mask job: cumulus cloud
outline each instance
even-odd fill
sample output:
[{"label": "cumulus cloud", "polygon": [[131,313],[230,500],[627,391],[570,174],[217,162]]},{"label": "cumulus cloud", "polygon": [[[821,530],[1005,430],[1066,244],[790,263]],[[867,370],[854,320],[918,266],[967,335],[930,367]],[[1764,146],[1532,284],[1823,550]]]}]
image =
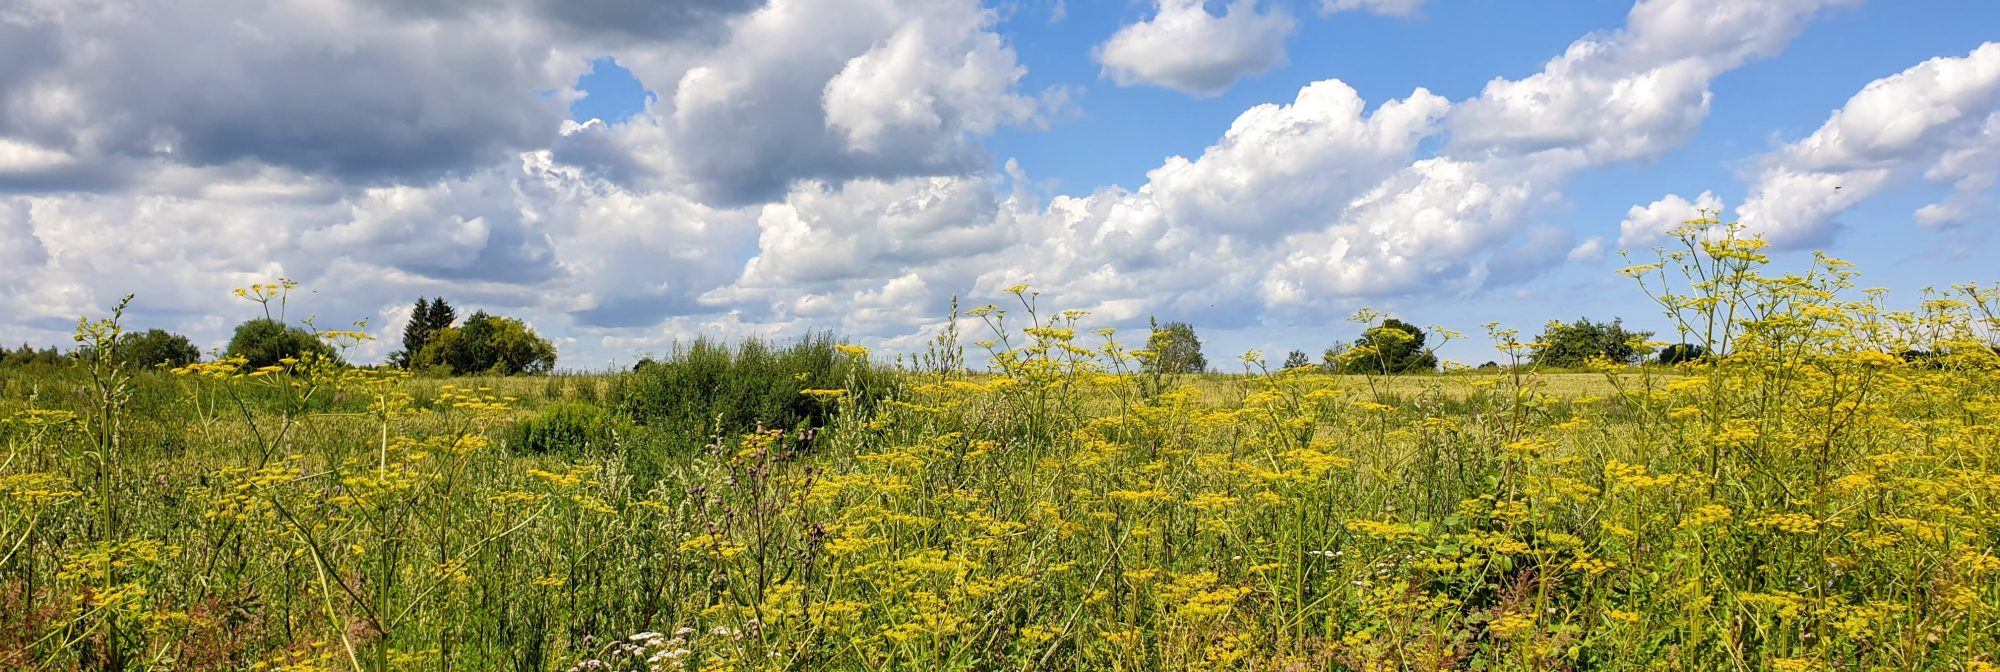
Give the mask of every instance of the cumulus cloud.
[{"label": "cumulus cloud", "polygon": [[1778,0],[1750,3],[1721,0],[1642,0],[1631,11],[1623,29],[1578,40],[1537,74],[1518,80],[1497,79],[1487,84],[1480,96],[1460,106],[1451,121],[1453,153],[1464,155],[1484,153],[1517,154],[1558,149],[1575,152],[1592,164],[1654,158],[1689,139],[1708,113],[1711,94],[1708,87],[1715,77],[1748,61],[1776,54],[1811,18],[1830,5],[1850,4],[1852,0]]},{"label": "cumulus cloud", "polygon": [[1288,236],[1281,246],[1286,251],[1260,283],[1260,298],[1274,305],[1309,305],[1339,298],[1473,289],[1489,282],[1519,281],[1575,252],[1588,258],[1590,249],[1576,250],[1572,236],[1524,227],[1534,212],[1559,200],[1563,189],[1577,172],[1593,166],[1654,158],[1689,138],[1707,112],[1709,83],[1720,73],[1776,51],[1829,2],[1802,0],[1747,5],[1710,0],[1644,0],[1631,9],[1624,29],[1579,39],[1536,74],[1517,80],[1494,79],[1478,96],[1452,107],[1442,123],[1451,133],[1440,157],[1418,159],[1388,176],[1317,227]]},{"label": "cumulus cloud", "polygon": [[1575,246],[1566,255],[1566,259],[1573,262],[1592,262],[1603,258],[1605,253],[1602,237],[1594,236]]},{"label": "cumulus cloud", "polygon": [[1505,179],[1491,172],[1492,164],[1459,161],[1442,157],[1418,161],[1355,201],[1338,222],[1321,231],[1295,236],[1285,243],[1291,251],[1266,278],[1261,289],[1264,298],[1275,303],[1312,303],[1325,297],[1388,296],[1424,289],[1447,291],[1475,287],[1485,278],[1482,254],[1511,234],[1512,225],[1535,195],[1530,182]]},{"label": "cumulus cloud", "polygon": [[[1478,98],[1455,105],[1423,89],[1370,108],[1349,85],[1334,79],[1310,84],[1290,103],[1251,107],[1197,157],[1168,157],[1135,189],[1105,188],[1086,195],[1057,195],[1041,208],[1019,194],[976,208],[948,205],[973,202],[935,196],[926,201],[960,213],[901,234],[911,242],[947,232],[979,236],[980,248],[883,257],[861,242],[896,239],[864,224],[882,216],[810,219],[799,206],[822,212],[873,213],[939,187],[915,181],[847,190],[818,185],[794,191],[787,206],[767,208],[760,220],[766,249],[813,249],[825,252],[814,279],[783,268],[777,257],[760,257],[736,286],[714,295],[740,297],[754,289],[794,320],[911,273],[934,292],[992,293],[1017,282],[1032,282],[1052,305],[1090,309],[1112,323],[1166,313],[1213,326],[1245,326],[1291,313],[1411,294],[1453,294],[1526,279],[1555,264],[1599,258],[1605,243],[1600,237],[1582,242],[1560,227],[1530,225],[1536,213],[1558,203],[1571,177],[1592,165],[1649,158],[1684,140],[1706,110],[1707,83],[1723,71],[1774,51],[1820,3],[1793,3],[1789,9],[1697,25],[1729,34],[1700,36],[1720,55],[1666,49],[1694,29],[1665,1],[1638,5],[1626,30],[1582,39],[1531,79],[1553,91],[1585,91],[1647,85],[1670,62],[1699,76],[1681,82],[1670,103],[1640,118],[1527,140],[1487,135],[1459,115],[1509,114],[1551,130],[1572,123],[1576,105],[1512,108],[1518,82],[1498,81]],[[1444,152],[1424,148],[1444,137]],[[1697,8],[1717,9],[1710,1],[1691,0]],[[872,205],[834,205],[855,198]]]},{"label": "cumulus cloud", "polygon": [[1628,249],[1652,244],[1662,239],[1666,234],[1687,221],[1695,219],[1705,212],[1711,215],[1718,215],[1723,207],[1721,200],[1709,191],[1703,191],[1692,202],[1676,194],[1670,194],[1645,206],[1633,205],[1620,225],[1619,245]]},{"label": "cumulus cloud", "polygon": [[728,41],[680,76],[659,126],[677,178],[691,183],[705,200],[737,205],[779,198],[796,181],[974,173],[987,159],[972,139],[1004,124],[1028,122],[1043,108],[1042,100],[1017,91],[1024,72],[1011,48],[990,30],[995,15],[972,0],[923,0],[906,4],[875,0],[776,0],[733,24]]},{"label": "cumulus cloud", "polygon": [[1222,232],[1264,240],[1341,209],[1393,171],[1409,163],[1420,141],[1434,134],[1451,105],[1446,99],[1420,88],[1406,98],[1384,102],[1370,114],[1363,113],[1367,103],[1350,86],[1338,80],[1326,80],[1305,86],[1290,105],[1261,104],[1240,114],[1220,140],[1193,160],[1173,156],[1148,174],[1150,193],[1175,220],[1205,222]]},{"label": "cumulus cloud", "polygon": [[1750,195],[1737,212],[1741,221],[1782,248],[1824,243],[1836,229],[1835,217],[1870,196],[1920,173],[1927,179],[1951,187],[1949,198],[1916,211],[1915,220],[1927,226],[1943,226],[1994,213],[1990,192],[2000,171],[2000,43],[1986,43],[1965,56],[1934,58],[1864,86],[1811,135],[1764,156]]},{"label": "cumulus cloud", "polygon": [[112,0],[83,3],[31,0],[0,16],[0,30],[35,35],[5,48],[38,67],[10,66],[0,85],[0,135],[113,168],[121,157],[192,166],[217,166],[243,161],[378,181],[404,175],[438,175],[507,158],[512,152],[544,145],[565,111],[561,93],[582,73],[583,62],[554,50],[530,30],[510,23],[397,17],[370,5],[222,0],[161,3]]},{"label": "cumulus cloud", "polygon": [[1219,17],[1206,10],[1204,0],[1158,0],[1156,14],[1148,20],[1122,27],[1094,51],[1105,75],[1121,86],[1154,85],[1200,96],[1219,95],[1244,77],[1269,71],[1285,64],[1284,42],[1296,26],[1291,17],[1278,6],[1259,12],[1256,0],[1233,0]]}]

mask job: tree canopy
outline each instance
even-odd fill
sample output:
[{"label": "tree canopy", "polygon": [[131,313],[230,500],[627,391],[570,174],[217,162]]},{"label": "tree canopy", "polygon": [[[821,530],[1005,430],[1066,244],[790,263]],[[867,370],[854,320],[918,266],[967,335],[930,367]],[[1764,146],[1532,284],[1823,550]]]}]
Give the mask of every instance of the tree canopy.
[{"label": "tree canopy", "polygon": [[1378,326],[1366,330],[1353,346],[1338,356],[1339,372],[1351,374],[1389,374],[1426,373],[1435,371],[1438,365],[1437,356],[1425,347],[1426,335],[1421,328],[1395,318],[1387,318]]},{"label": "tree canopy", "polygon": [[132,367],[149,368],[163,365],[170,368],[180,367],[200,360],[201,352],[187,337],[158,329],[150,329],[143,332],[125,333],[118,338],[115,355],[119,362]]},{"label": "tree canopy", "polygon": [[13,368],[32,366],[46,366],[60,364],[66,361],[65,356],[52,346],[38,350],[29,345],[24,343],[18,349],[10,350],[0,346],[0,367]]},{"label": "tree canopy", "polygon": [[415,304],[410,319],[406,325],[402,339],[403,348],[390,356],[391,365],[408,368],[414,355],[421,352],[437,332],[451,327],[457,318],[455,309],[442,297],[431,299],[420,297]]},{"label": "tree canopy", "polygon": [[1207,370],[1207,362],[1201,351],[1201,344],[1192,326],[1184,322],[1170,322],[1163,325],[1155,324],[1147,340],[1147,349],[1153,353],[1145,362],[1146,370],[1156,373],[1198,373]]},{"label": "tree canopy", "polygon": [[1539,366],[1570,368],[1583,366],[1591,357],[1602,357],[1616,363],[1625,364],[1638,363],[1654,349],[1643,344],[1654,332],[1627,331],[1618,318],[1608,323],[1594,322],[1582,317],[1572,323],[1550,322],[1532,346],[1531,362]]},{"label": "tree canopy", "polygon": [[462,325],[437,329],[428,335],[426,343],[408,363],[411,368],[442,369],[454,374],[489,374],[504,375],[545,373],[554,368],[557,357],[556,348],[518,319],[491,315],[479,310],[466,319]]},{"label": "tree canopy", "polygon": [[271,318],[257,318],[241,323],[235,330],[224,353],[228,356],[245,358],[247,367],[252,369],[280,365],[285,358],[304,359],[308,353],[339,363],[339,356],[331,347],[303,328],[286,325]]}]

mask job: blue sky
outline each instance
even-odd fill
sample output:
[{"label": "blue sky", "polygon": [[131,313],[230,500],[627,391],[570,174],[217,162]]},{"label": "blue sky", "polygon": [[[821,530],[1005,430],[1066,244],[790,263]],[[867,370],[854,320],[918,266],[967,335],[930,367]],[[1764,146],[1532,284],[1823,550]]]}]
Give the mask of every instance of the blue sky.
[{"label": "blue sky", "polygon": [[[1634,4],[1339,0],[1060,2],[1053,0],[709,0],[591,12],[535,0],[496,0],[476,11],[380,1],[113,3],[77,12],[54,0],[28,0],[0,26],[0,90],[0,341],[62,342],[66,326],[136,291],[134,319],[218,345],[249,311],[227,289],[284,275],[312,290],[296,304],[326,324],[366,319],[375,332],[394,335],[418,295],[522,317],[556,341],[569,368],[615,365],[699,335],[788,337],[823,328],[890,352],[913,349],[939,328],[951,295],[972,306],[1006,299],[1001,288],[1028,281],[1050,309],[1079,308],[1139,339],[1147,317],[1194,322],[1217,363],[1254,347],[1274,357],[1355,337],[1346,315],[1364,305],[1476,335],[1491,320],[1533,332],[1545,321],[1585,316],[1660,329],[1656,310],[1615,270],[1620,247],[1650,248],[1658,228],[1702,203],[1773,238],[1780,268],[1801,266],[1816,247],[1859,264],[1865,282],[1913,302],[1923,286],[1990,281],[2000,128],[2000,4],[1975,2],[1645,0]],[[1493,356],[1477,335],[1445,348],[1446,357],[1475,363]],[[385,340],[355,354],[366,361],[394,348]]]}]

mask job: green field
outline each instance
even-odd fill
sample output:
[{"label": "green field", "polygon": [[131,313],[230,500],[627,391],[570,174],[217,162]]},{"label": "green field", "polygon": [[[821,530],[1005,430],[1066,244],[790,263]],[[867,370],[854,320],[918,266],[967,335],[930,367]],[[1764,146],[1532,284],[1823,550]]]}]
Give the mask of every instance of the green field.
[{"label": "green field", "polygon": [[[602,375],[439,379],[302,362],[259,373],[212,362],[180,371],[117,372],[100,363],[0,373],[0,668],[214,670],[822,670],[1306,670],[1487,669],[1994,670],[2000,645],[2000,360],[1990,348],[1992,291],[1972,287],[1904,315],[1837,298],[1846,276],[1811,274],[1695,284],[1681,308],[1694,324],[1741,306],[1720,328],[1728,355],[1679,365],[1557,373],[1522,368],[1423,376],[1328,376],[1304,369],[1243,375],[1155,376],[1118,344],[1087,343],[1072,318],[1040,319],[993,348],[982,373],[945,365],[891,369],[851,346],[745,364]],[[815,423],[762,431],[717,411],[771,407]],[[725,406],[673,405],[726,386]],[[1894,357],[1918,333],[1934,358]],[[1496,331],[1503,353],[1528,347]]]}]

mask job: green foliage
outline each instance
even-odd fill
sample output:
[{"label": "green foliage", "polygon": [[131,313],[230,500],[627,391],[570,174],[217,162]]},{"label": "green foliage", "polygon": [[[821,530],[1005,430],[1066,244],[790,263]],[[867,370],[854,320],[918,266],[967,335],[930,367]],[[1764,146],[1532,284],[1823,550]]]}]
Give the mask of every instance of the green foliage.
[{"label": "green foliage", "polygon": [[244,322],[237,327],[225,351],[226,356],[246,358],[246,368],[253,369],[278,365],[286,358],[304,359],[306,354],[310,353],[329,360],[339,361],[339,356],[332,348],[302,328],[288,326],[271,318],[259,318]]},{"label": "green foliage", "polygon": [[1154,324],[1147,341],[1147,349],[1155,354],[1145,362],[1146,371],[1156,373],[1199,373],[1207,370],[1208,364],[1201,351],[1201,344],[1192,326],[1184,322],[1170,322],[1163,325]]},{"label": "green foliage", "polygon": [[1424,330],[1395,318],[1388,318],[1378,326],[1367,329],[1362,337],[1356,340],[1354,346],[1338,356],[1339,372],[1350,374],[1401,374],[1434,372],[1439,364],[1434,353],[1425,347],[1427,336]]},{"label": "green foliage", "polygon": [[1312,363],[1309,357],[1304,351],[1294,350],[1289,353],[1284,361],[1283,368],[1287,369],[1302,368],[1312,366]]},{"label": "green foliage", "polygon": [[563,402],[545,408],[539,414],[519,421],[509,428],[506,435],[506,447],[517,454],[549,455],[572,459],[588,456],[601,456],[615,453],[619,446],[619,438],[629,430],[616,415],[594,404],[578,402]]},{"label": "green foliage", "polygon": [[492,315],[479,311],[468,317],[462,326],[440,328],[430,333],[424,346],[409,362],[410,368],[443,370],[455,374],[488,374],[492,375],[545,374],[553,368],[557,355],[555,346],[534,333],[522,320]]},{"label": "green foliage", "polygon": [[200,360],[201,356],[200,350],[186,337],[159,329],[150,329],[144,332],[126,333],[118,337],[115,352],[116,359],[123,365],[140,368],[164,367],[175,368]]},{"label": "green foliage", "polygon": [[1666,365],[1672,365],[1695,361],[1707,355],[1706,349],[1697,344],[1683,343],[1677,343],[1664,348],[1659,354],[1657,362]]},{"label": "green foliage", "polygon": [[[670,431],[676,439],[704,439],[711,431],[740,432],[759,426],[782,428],[826,425],[836,404],[849,403],[870,406],[896,387],[892,373],[874,369],[863,359],[841,352],[830,334],[814,334],[782,349],[753,338],[734,347],[704,338],[676,350],[665,359],[644,359],[621,378],[612,395],[615,406],[639,424]],[[806,390],[840,390],[853,390],[858,398],[826,402],[802,393]]]},{"label": "green foliage", "polygon": [[1342,368],[1342,362],[1349,347],[1347,343],[1337,342],[1323,350],[1321,365],[1328,373],[1338,373]]},{"label": "green foliage", "polygon": [[0,348],[0,368],[17,368],[33,366],[53,366],[67,363],[68,359],[53,346],[38,350],[24,343],[18,349],[12,350]]},{"label": "green foliage", "polygon": [[1593,322],[1583,317],[1572,323],[1550,322],[1543,333],[1532,346],[1531,362],[1539,366],[1562,368],[1582,367],[1590,358],[1601,357],[1620,364],[1633,364],[1641,361],[1653,350],[1644,344],[1654,333],[1627,331],[1618,318],[1608,323]]},{"label": "green foliage", "polygon": [[421,352],[435,333],[448,328],[456,321],[456,312],[443,298],[429,299],[420,297],[414,306],[410,320],[406,324],[402,340],[403,348],[389,357],[392,365],[408,368],[414,355]]}]

